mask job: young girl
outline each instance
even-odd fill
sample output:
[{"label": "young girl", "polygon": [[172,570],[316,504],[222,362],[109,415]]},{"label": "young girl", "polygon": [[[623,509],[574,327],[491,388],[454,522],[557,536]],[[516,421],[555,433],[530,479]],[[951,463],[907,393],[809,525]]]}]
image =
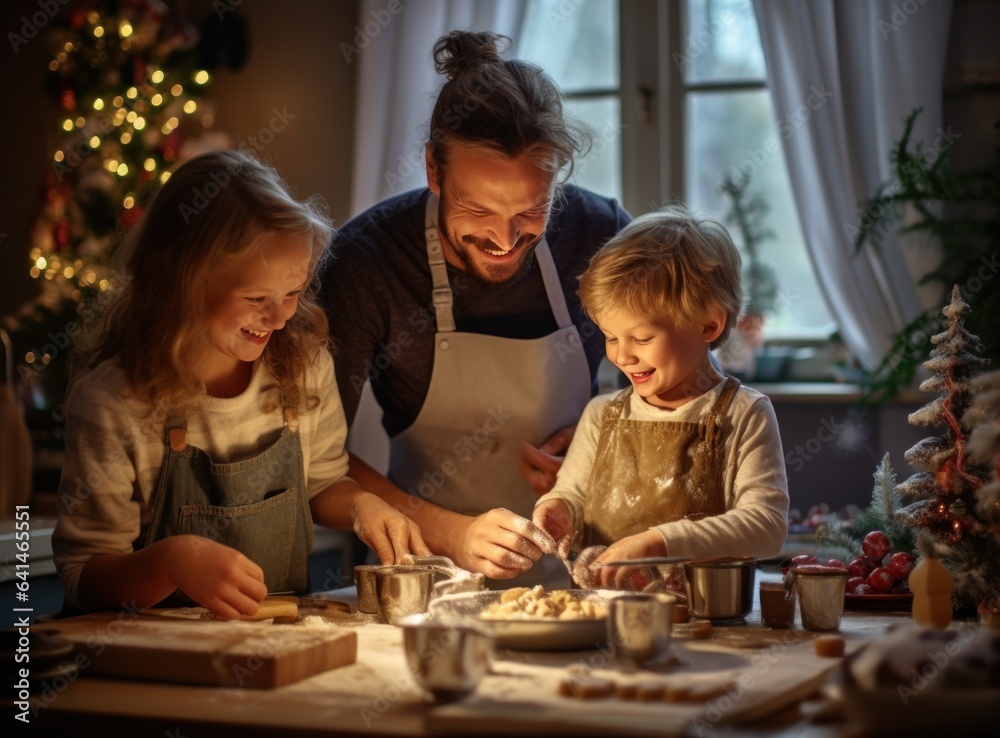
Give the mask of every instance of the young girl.
[{"label": "young girl", "polygon": [[602,562],[656,556],[769,556],[779,552],[787,532],[788,485],[774,410],[767,397],[716,371],[709,353],[726,339],[741,307],[740,255],[722,225],[675,208],[638,217],[596,253],[580,280],[581,303],[605,335],[607,356],[629,378],[631,386],[620,392],[594,398],[585,409],[552,491],[537,501],[533,521],[556,539],[564,552],[573,540],[584,549],[573,574],[582,585],[622,586],[629,569],[602,566]]},{"label": "young girl", "polygon": [[86,610],[152,606],[177,593],[224,619],[254,614],[267,592],[307,592],[313,522],[354,531],[386,562],[410,552],[429,554],[414,523],[348,478],[347,428],[334,376],[326,317],[314,301],[314,274],[331,238],[332,224],[313,204],[294,201],[277,173],[241,151],[204,154],[180,166],[153,199],[146,214],[126,238],[119,256],[123,274],[110,298],[96,308],[78,347],[77,365],[66,404],[66,459],[59,490],[59,519],[53,539],[54,556],[64,587],[67,608]]}]

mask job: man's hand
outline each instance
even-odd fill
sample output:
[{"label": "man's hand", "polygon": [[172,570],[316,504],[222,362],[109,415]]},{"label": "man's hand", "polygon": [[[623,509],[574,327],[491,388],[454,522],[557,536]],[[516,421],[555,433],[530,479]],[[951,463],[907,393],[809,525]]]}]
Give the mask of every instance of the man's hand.
[{"label": "man's hand", "polygon": [[373,549],[383,564],[399,563],[406,554],[428,555],[432,554],[424,542],[417,524],[374,494],[364,492],[354,496],[352,502],[352,518],[354,531],[363,542]]},{"label": "man's hand", "polygon": [[510,579],[526,571],[545,553],[554,553],[557,545],[550,535],[527,519],[502,508],[497,508],[471,519],[467,519],[464,529],[454,531],[458,542],[452,551],[455,563],[462,568],[496,579]]},{"label": "man's hand", "polygon": [[544,494],[551,490],[555,483],[557,473],[563,462],[565,453],[568,448],[576,429],[575,425],[558,430],[537,448],[526,442],[521,443],[518,465],[519,472],[539,495]]},{"label": "man's hand", "polygon": [[544,531],[556,541],[559,556],[564,559],[568,557],[573,535],[573,527],[572,516],[568,506],[563,500],[555,499],[549,499],[535,507],[532,520],[535,525]]}]

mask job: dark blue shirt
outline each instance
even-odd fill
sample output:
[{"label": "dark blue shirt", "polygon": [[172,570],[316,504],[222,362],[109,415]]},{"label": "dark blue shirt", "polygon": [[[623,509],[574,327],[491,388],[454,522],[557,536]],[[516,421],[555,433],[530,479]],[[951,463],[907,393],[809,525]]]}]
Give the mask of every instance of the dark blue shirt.
[{"label": "dark blue shirt", "polygon": [[[328,314],[335,353],[337,380],[348,422],[353,422],[365,380],[370,378],[374,394],[383,411],[383,424],[390,436],[400,433],[416,419],[430,383],[436,326],[431,298],[432,283],[425,242],[425,204],[430,191],[422,188],[388,199],[349,221],[333,239],[334,258],[326,264],[322,278],[322,300]],[[595,391],[597,368],[604,351],[603,335],[582,312],[577,294],[578,280],[595,252],[631,219],[615,200],[566,184],[550,218],[546,234],[572,318],[580,331]],[[538,263],[534,260],[524,277],[497,284],[483,284],[448,264],[448,275],[454,295],[454,314],[457,330],[513,338],[531,339],[551,334],[557,327],[548,302]],[[489,405],[490,387],[483,387],[483,404]]]}]

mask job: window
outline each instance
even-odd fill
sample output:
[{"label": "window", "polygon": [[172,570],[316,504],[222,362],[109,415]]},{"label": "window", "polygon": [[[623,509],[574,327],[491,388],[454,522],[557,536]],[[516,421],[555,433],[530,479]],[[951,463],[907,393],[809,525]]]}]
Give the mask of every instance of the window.
[{"label": "window", "polygon": [[581,186],[623,201],[622,185],[621,108],[622,96],[620,67],[618,2],[614,0],[529,0],[525,19],[514,56],[538,63],[558,84],[564,96],[564,109],[568,116],[585,123],[596,134],[589,155],[577,162],[572,181]]},{"label": "window", "polygon": [[[761,193],[771,208],[766,224],[777,236],[763,244],[760,256],[777,272],[781,293],[778,306],[764,328],[768,341],[827,337],[835,327],[823,299],[805,247],[780,144],[788,129],[777,124],[768,94],[766,70],[751,2],[744,0],[530,0],[515,54],[543,66],[565,93],[567,112],[586,122],[597,134],[593,153],[579,163],[573,180],[584,187],[619,198],[634,215],[675,199],[722,219],[728,206],[718,187],[726,174],[743,172],[751,177],[750,191]],[[742,246],[736,228],[730,228],[738,246]]]}]

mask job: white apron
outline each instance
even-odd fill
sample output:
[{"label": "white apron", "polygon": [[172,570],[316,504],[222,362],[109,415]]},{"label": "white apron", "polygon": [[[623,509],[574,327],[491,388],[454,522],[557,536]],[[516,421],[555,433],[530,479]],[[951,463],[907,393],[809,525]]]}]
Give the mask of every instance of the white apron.
[{"label": "white apron", "polygon": [[[399,487],[447,509],[472,517],[502,506],[530,520],[538,495],[518,471],[519,443],[524,440],[537,447],[559,429],[576,423],[591,395],[590,371],[578,329],[572,322],[551,254],[544,235],[535,250],[549,303],[558,328],[553,334],[534,339],[515,339],[455,331],[453,297],[437,224],[438,199],[432,192],[426,206],[426,245],[432,278],[437,327],[431,380],[422,408],[412,425],[390,440],[389,478]],[[492,586],[505,587],[542,583],[551,588],[569,586],[569,578],[559,559],[547,555],[530,570],[516,579],[492,582]]]}]

